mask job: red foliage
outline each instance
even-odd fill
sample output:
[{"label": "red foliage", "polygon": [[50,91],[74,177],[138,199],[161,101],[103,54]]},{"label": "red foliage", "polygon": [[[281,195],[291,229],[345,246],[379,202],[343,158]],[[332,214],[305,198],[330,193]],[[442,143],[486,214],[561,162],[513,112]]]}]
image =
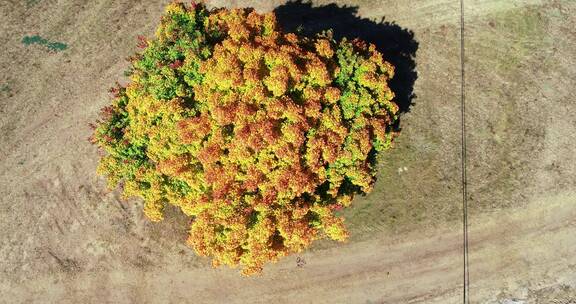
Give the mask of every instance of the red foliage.
[{"label": "red foliage", "polygon": [[146,37],[142,35],[138,35],[137,38],[138,41],[137,46],[138,48],[142,48],[142,49],[147,47],[148,45],[148,41]]},{"label": "red foliage", "polygon": [[184,63],[180,60],[176,60],[176,61],[170,64],[169,65],[170,68],[175,69],[176,69],[182,66],[183,64]]}]

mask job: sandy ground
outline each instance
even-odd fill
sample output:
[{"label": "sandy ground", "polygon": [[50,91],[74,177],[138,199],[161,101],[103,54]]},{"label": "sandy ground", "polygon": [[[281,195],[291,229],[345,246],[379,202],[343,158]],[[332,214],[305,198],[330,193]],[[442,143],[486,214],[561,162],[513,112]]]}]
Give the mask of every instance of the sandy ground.
[{"label": "sandy ground", "polygon": [[[379,179],[373,194],[358,198],[352,208],[344,212],[354,237],[346,244],[321,242],[300,256],[307,263],[297,268],[295,255],[267,268],[262,276],[245,279],[234,270],[210,268],[208,259],[196,257],[184,244],[187,219],[174,210],[171,219],[154,225],[143,218],[138,200],[121,201],[117,192],[106,191],[103,179],[94,175],[97,159],[96,149],[88,144],[89,124],[108,101],[107,90],[126,68],[125,58],[135,51],[136,35],[151,35],[165,1],[73,1],[28,0],[0,2],[0,252],[0,302],[11,303],[374,303],[462,303],[462,264],[459,71],[459,2],[442,0],[369,1],[337,2],[358,7],[358,15],[377,20],[385,18],[413,31],[418,45],[414,104],[402,118],[402,134],[394,150],[381,157]],[[470,211],[470,298],[472,303],[576,303],[576,138],[575,70],[576,52],[576,2],[545,0],[466,0],[468,175]],[[283,1],[232,1],[210,1],[213,6],[253,6],[262,11],[273,10]],[[39,35],[46,41],[35,44],[23,43],[23,37]],[[56,43],[66,44],[65,51],[49,50]],[[332,2],[316,1],[314,7]]]}]

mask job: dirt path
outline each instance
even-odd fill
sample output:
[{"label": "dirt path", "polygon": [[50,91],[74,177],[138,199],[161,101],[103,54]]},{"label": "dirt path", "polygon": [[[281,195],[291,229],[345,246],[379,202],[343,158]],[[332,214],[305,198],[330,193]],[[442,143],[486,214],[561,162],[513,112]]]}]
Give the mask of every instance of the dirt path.
[{"label": "dirt path", "polygon": [[[377,241],[353,244],[330,250],[322,250],[302,255],[307,264],[298,269],[292,258],[273,266],[260,277],[245,279],[239,277],[235,271],[202,267],[195,269],[176,269],[172,267],[152,273],[136,269],[116,269],[112,271],[81,273],[68,280],[55,283],[53,275],[45,275],[3,290],[3,295],[26,301],[64,302],[68,299],[86,303],[140,302],[171,303],[182,301],[192,301],[196,303],[449,303],[461,303],[462,249],[462,237],[457,226],[456,229],[444,229],[403,236],[404,241],[394,238],[385,238]],[[518,299],[550,286],[575,283],[576,243],[572,240],[576,221],[576,209],[566,204],[565,200],[574,197],[573,193],[533,202],[525,209],[506,214],[476,218],[471,225],[471,298],[473,303],[497,303],[498,293],[505,284],[510,294]],[[551,252],[550,248],[552,244],[563,244]],[[507,255],[507,259],[499,259],[499,255]]]}]

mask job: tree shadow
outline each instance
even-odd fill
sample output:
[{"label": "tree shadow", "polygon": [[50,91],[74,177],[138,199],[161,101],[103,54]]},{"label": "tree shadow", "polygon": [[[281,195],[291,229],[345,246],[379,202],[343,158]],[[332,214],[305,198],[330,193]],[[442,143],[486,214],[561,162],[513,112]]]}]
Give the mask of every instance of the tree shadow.
[{"label": "tree shadow", "polygon": [[359,38],[375,45],[387,61],[394,65],[396,69],[394,78],[390,81],[389,86],[396,95],[395,101],[398,105],[402,114],[409,111],[415,97],[413,87],[417,77],[415,58],[419,43],[414,40],[414,33],[407,29],[403,28],[392,22],[385,21],[383,17],[378,23],[358,16],[358,7],[350,6],[339,6],[335,4],[313,7],[311,2],[304,2],[300,0],[295,0],[278,7],[274,10],[278,23],[285,32],[297,32],[306,36],[312,36],[325,30],[332,29],[334,38],[338,40],[345,37],[349,39]]}]

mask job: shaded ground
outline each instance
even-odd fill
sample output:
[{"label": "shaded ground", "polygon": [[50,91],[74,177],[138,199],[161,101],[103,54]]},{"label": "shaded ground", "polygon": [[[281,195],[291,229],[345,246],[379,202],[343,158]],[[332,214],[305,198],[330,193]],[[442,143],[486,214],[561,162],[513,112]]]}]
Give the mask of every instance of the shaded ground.
[{"label": "shaded ground", "polygon": [[[344,214],[353,236],[348,244],[321,242],[301,256],[306,263],[297,268],[295,255],[267,268],[262,277],[243,279],[232,269],[210,269],[208,260],[195,257],[184,244],[186,219],[174,211],[172,219],[155,225],[143,219],[139,201],[121,202],[117,192],[107,192],[101,179],[95,176],[96,150],[85,141],[89,134],[87,123],[95,119],[98,109],[108,102],[107,90],[127,66],[122,59],[134,52],[137,34],[152,34],[165,1],[140,3],[108,0],[64,2],[36,1],[2,1],[0,5],[0,164],[0,293],[4,302],[114,303],[123,302],[269,303],[272,299],[279,303],[460,303],[462,289],[459,70],[459,7],[457,1],[440,0],[372,1],[336,2],[358,7],[358,15],[378,21],[383,18],[415,33],[417,76],[414,86],[415,99],[402,118],[402,133],[394,150],[380,158],[378,183],[372,194],[358,198]],[[576,3],[568,0],[466,0],[468,167],[470,202],[470,295],[473,303],[555,303],[571,303],[576,285],[576,243],[575,226],[576,180],[575,95]],[[279,1],[225,1],[210,1],[214,6],[254,6],[268,12],[283,3]],[[313,7],[332,2],[319,0]]]}]

